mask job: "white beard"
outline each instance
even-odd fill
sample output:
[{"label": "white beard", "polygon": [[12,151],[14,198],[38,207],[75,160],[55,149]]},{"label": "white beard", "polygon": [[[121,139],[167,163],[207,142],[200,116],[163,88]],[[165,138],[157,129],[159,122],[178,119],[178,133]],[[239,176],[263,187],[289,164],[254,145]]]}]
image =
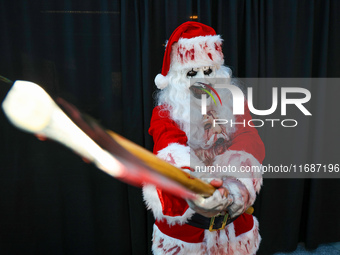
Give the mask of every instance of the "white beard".
[{"label": "white beard", "polygon": [[[158,105],[164,105],[170,113],[170,117],[179,125],[180,129],[184,131],[188,138],[188,145],[193,149],[203,148],[205,143],[204,138],[204,132],[201,109],[201,99],[194,99],[189,89],[190,85],[190,79],[187,78],[186,71],[180,72],[169,71],[168,75],[169,79],[169,85],[158,93],[157,97],[158,101]],[[221,98],[223,105],[221,106],[218,101],[216,106],[210,96],[207,99],[207,111],[214,110],[218,115],[218,119],[235,120],[232,112],[232,108],[233,101],[231,93],[228,89],[216,89]],[[227,66],[222,66],[217,70],[214,78],[231,78],[231,71]],[[228,136],[235,132],[235,128],[228,125],[226,129]],[[211,79],[209,81],[211,84]]]}]

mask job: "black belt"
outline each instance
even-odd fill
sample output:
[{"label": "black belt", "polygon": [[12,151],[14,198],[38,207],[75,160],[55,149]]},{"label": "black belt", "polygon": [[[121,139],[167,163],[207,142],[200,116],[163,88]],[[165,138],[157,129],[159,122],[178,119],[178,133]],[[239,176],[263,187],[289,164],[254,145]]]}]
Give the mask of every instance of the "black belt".
[{"label": "black belt", "polygon": [[199,214],[195,213],[187,223],[187,224],[198,228],[205,229],[209,229],[210,231],[214,231],[224,229],[226,225],[230,224],[232,222],[239,217],[230,218],[229,214],[218,216],[217,216],[210,218],[205,217]]}]

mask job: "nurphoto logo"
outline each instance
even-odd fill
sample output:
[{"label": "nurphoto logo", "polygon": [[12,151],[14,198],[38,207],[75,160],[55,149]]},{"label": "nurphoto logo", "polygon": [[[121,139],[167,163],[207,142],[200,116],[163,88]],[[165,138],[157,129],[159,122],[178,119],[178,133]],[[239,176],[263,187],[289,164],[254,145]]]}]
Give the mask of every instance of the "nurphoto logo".
[{"label": "nurphoto logo", "polygon": [[[271,99],[272,103],[271,107],[268,109],[255,109],[253,101],[253,87],[247,87],[247,98],[239,87],[230,83],[218,83],[213,86],[202,82],[195,82],[203,87],[198,88],[206,92],[201,94],[201,111],[202,115],[207,114],[207,96],[211,97],[215,105],[217,105],[216,99],[212,93],[213,92],[218,99],[222,107],[222,100],[216,89],[228,89],[232,96],[233,102],[233,115],[244,115],[244,103],[246,98],[248,107],[251,113],[258,116],[267,116],[272,114],[277,110],[279,101],[278,92],[279,87],[272,87]],[[287,105],[294,105],[306,116],[310,116],[312,115],[308,109],[303,105],[311,100],[311,93],[308,89],[299,87],[282,87],[280,90],[281,116],[287,116]],[[221,119],[213,119],[213,126],[224,124],[228,124],[232,127],[238,125],[256,127],[260,127],[264,126],[265,122],[271,123],[271,127],[275,127],[275,122],[280,122],[282,127],[295,127],[299,123],[294,119],[266,119],[253,119],[248,121],[247,124],[245,120],[242,122],[233,122],[233,120]],[[290,98],[289,94],[301,95],[299,98]]]}]

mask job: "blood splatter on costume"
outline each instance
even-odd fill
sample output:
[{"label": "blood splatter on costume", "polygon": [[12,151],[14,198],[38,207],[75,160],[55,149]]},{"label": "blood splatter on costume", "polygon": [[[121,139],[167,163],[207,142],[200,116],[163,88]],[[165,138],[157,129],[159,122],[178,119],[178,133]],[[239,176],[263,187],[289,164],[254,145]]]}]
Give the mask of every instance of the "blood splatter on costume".
[{"label": "blood splatter on costume", "polygon": [[[245,101],[245,111],[243,115],[233,116],[230,93],[226,91],[220,94],[224,105],[218,107],[212,103],[208,103],[206,114],[201,114],[199,105],[195,111],[195,106],[189,107],[191,94],[196,93],[197,99],[197,84],[191,86],[190,81],[191,77],[203,79],[199,84],[208,84],[210,78],[230,78],[231,74],[230,69],[224,66],[223,54],[221,48],[222,40],[212,28],[197,22],[186,22],[177,28],[171,36],[167,44],[163,64],[162,74],[157,75],[155,82],[160,91],[158,98],[158,106],[154,108],[149,131],[154,141],[154,152],[157,156],[186,171],[201,169],[208,166],[227,166],[231,165],[237,168],[257,166],[259,170],[264,156],[264,147],[256,129],[249,124],[251,119],[249,110]],[[223,229],[211,232],[208,227],[211,218],[206,215],[212,215],[208,208],[205,212],[203,205],[177,197],[151,185],[143,186],[144,199],[148,208],[152,210],[156,220],[154,227],[152,247],[154,254],[255,254],[258,249],[261,238],[258,232],[258,223],[255,217],[245,212],[247,208],[253,204],[262,184],[261,176],[251,173],[246,176],[241,176],[230,173],[210,175],[209,171],[204,173],[193,172],[193,175],[207,181],[218,177],[230,193],[223,198],[217,190],[213,196],[224,205],[223,210],[215,218],[216,222],[223,218],[226,212],[232,216],[229,223]],[[246,125],[237,124],[232,127],[228,127],[221,125],[213,125],[215,119],[228,117],[235,123],[245,123]],[[215,85],[211,83],[204,88]],[[193,130],[192,123],[196,123]]]}]

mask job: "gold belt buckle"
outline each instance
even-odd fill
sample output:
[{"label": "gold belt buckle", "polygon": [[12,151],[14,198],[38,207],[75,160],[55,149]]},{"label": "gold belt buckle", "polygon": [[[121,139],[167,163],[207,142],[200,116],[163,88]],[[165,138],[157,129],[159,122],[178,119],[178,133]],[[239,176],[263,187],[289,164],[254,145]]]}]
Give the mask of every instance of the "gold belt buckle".
[{"label": "gold belt buckle", "polygon": [[219,230],[223,230],[225,228],[228,218],[229,214],[228,216],[228,213],[226,213],[223,220],[221,228],[217,229],[215,229],[213,228],[214,224],[215,216],[211,218],[209,229],[210,233],[211,232]]}]

